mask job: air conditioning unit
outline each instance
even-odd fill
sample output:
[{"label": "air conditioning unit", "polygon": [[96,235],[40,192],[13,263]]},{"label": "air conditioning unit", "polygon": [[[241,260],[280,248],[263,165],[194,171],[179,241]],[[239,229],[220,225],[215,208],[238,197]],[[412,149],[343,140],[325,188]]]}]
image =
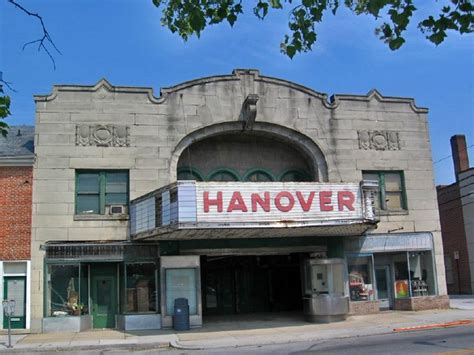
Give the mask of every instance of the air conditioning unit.
[{"label": "air conditioning unit", "polygon": [[125,205],[112,205],[108,206],[108,211],[110,215],[120,215],[125,214],[127,213]]}]

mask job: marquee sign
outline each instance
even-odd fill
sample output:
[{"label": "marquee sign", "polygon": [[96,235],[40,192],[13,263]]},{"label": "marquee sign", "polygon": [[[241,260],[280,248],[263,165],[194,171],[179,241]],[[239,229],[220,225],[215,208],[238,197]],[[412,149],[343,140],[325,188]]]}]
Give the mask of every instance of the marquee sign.
[{"label": "marquee sign", "polygon": [[331,220],[350,219],[361,218],[361,194],[359,184],[334,184],[281,182],[261,183],[244,183],[228,182],[226,183],[196,183],[196,219],[200,222],[223,222],[236,223],[248,221],[274,222],[285,221]]},{"label": "marquee sign", "polygon": [[359,235],[376,224],[376,219],[373,208],[374,194],[378,182],[364,181],[357,183],[270,182],[212,182],[178,181],[131,201],[130,219],[131,237],[137,239],[156,238],[160,240],[184,239],[272,237],[283,236],[328,235]]}]

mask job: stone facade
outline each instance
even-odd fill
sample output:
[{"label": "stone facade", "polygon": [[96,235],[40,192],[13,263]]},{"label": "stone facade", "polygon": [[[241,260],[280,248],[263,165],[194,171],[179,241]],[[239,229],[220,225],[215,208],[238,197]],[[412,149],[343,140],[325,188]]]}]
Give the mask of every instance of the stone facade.
[{"label": "stone facade", "polygon": [[[327,95],[287,81],[263,76],[257,70],[235,70],[232,74],[189,81],[170,88],[162,89],[160,97],[155,97],[151,88],[116,87],[103,80],[92,86],[57,85],[49,95],[36,96],[36,150],[37,158],[34,169],[32,247],[32,311],[33,325],[38,331],[43,313],[43,243],[54,241],[125,241],[129,236],[128,219],[103,216],[93,220],[84,220],[75,215],[75,170],[80,169],[128,169],[130,174],[129,192],[132,199],[175,181],[181,155],[193,142],[216,135],[241,132],[250,127],[252,131],[299,144],[299,148],[312,158],[313,176],[324,182],[360,182],[364,170],[400,170],[404,172],[408,209],[399,213],[380,216],[377,233],[389,233],[394,230],[406,232],[430,232],[433,236],[438,294],[446,295],[443,254],[427,123],[427,109],[417,107],[412,99],[385,97],[374,90],[365,95],[334,95],[329,100]],[[256,121],[249,126],[242,120],[249,110],[243,110],[243,104],[249,95],[258,95],[258,101],[253,100]],[[387,143],[376,137],[369,141],[369,146],[361,145],[360,132],[386,132]]]}]

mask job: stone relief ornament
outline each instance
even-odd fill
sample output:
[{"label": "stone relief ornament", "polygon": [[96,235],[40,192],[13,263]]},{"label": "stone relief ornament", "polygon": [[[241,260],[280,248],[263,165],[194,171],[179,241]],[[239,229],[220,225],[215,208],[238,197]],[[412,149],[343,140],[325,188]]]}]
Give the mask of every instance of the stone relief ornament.
[{"label": "stone relief ornament", "polygon": [[400,145],[398,132],[388,131],[358,131],[359,144],[359,148],[365,150],[389,150],[393,151],[396,150],[400,150]]},{"label": "stone relief ornament", "polygon": [[113,125],[76,125],[76,145],[83,146],[97,146],[108,147],[112,146],[117,147],[124,147],[129,146],[129,126]]}]

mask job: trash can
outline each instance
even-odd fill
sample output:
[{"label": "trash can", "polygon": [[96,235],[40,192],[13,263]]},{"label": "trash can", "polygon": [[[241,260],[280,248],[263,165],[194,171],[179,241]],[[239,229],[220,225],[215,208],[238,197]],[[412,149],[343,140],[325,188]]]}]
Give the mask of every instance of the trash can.
[{"label": "trash can", "polygon": [[173,327],[174,330],[181,331],[190,329],[189,306],[187,298],[179,298],[174,300],[174,304]]}]

